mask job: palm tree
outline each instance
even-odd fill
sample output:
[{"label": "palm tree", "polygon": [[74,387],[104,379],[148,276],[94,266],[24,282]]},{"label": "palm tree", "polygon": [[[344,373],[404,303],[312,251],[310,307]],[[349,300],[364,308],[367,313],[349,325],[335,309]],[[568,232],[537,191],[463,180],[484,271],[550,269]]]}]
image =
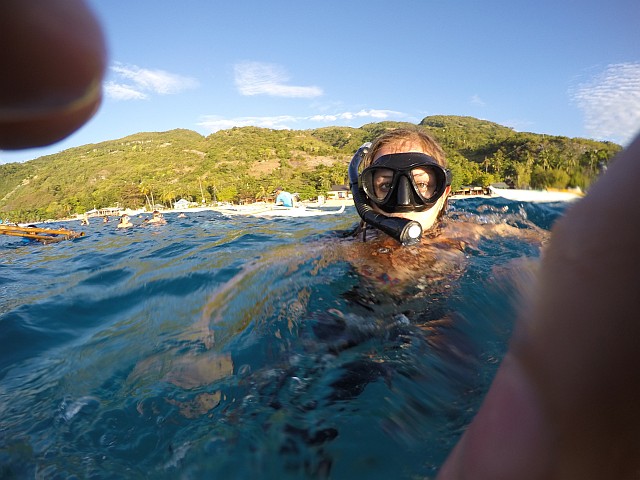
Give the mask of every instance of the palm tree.
[{"label": "palm tree", "polygon": [[484,166],[485,172],[486,173],[488,173],[488,170],[491,163],[489,159],[485,156],[484,160],[482,163],[483,168]]},{"label": "palm tree", "polygon": [[173,208],[173,200],[175,200],[176,196],[177,196],[174,190],[170,189],[171,190],[167,190],[162,194],[161,198],[161,202],[162,200],[163,204],[169,203],[170,207]]},{"label": "palm tree", "polygon": [[150,208],[150,210],[154,210],[153,209],[152,203],[149,197],[149,194],[153,195],[150,189],[150,188],[145,185],[141,182],[139,186],[140,191],[144,196]]},{"label": "palm tree", "polygon": [[257,190],[257,193],[255,194],[256,198],[262,200],[262,201],[266,201],[268,195],[267,190],[264,185],[260,185]]}]

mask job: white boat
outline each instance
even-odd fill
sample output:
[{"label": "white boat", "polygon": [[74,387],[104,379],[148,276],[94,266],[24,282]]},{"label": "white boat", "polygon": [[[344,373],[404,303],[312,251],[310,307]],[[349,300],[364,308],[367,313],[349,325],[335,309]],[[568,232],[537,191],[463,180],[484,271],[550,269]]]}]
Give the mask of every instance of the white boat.
[{"label": "white boat", "polygon": [[248,207],[244,207],[229,209],[218,209],[219,212],[229,215],[240,215],[260,217],[307,217],[340,214],[344,212],[346,206],[342,205],[338,210],[329,210],[317,208],[310,208],[303,205],[290,208],[278,206]]},{"label": "white boat", "polygon": [[575,201],[584,195],[580,192],[565,191],[543,190],[506,189],[489,186],[489,190],[493,194],[510,200],[530,202],[562,202]]},{"label": "white boat", "polygon": [[303,206],[290,208],[284,207],[273,207],[272,209],[255,212],[249,212],[250,215],[261,217],[305,217],[329,215],[340,214],[344,212],[346,206],[342,205],[338,210],[329,210],[313,208],[307,208]]}]

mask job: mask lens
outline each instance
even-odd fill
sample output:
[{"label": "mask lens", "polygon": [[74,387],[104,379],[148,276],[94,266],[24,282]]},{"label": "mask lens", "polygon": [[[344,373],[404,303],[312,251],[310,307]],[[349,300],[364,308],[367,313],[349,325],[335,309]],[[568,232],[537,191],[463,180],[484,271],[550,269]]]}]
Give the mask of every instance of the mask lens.
[{"label": "mask lens", "polygon": [[427,201],[431,199],[438,189],[439,177],[434,167],[419,167],[412,169],[411,174],[414,187],[416,191],[423,201]]},{"label": "mask lens", "polygon": [[386,168],[378,168],[372,170],[371,175],[372,193],[376,200],[380,201],[384,200],[391,190],[393,185],[394,175],[394,171]]}]

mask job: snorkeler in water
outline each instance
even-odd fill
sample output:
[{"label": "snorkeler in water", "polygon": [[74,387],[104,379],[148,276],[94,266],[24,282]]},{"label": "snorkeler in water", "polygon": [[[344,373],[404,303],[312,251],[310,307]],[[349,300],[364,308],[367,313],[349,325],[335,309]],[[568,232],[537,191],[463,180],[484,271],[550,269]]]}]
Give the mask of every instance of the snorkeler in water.
[{"label": "snorkeler in water", "polygon": [[367,227],[375,228],[389,235],[404,245],[418,242],[423,232],[431,229],[441,217],[446,208],[447,198],[451,189],[451,173],[446,167],[444,152],[434,139],[422,130],[397,129],[380,136],[373,144],[369,143],[364,144],[355,155],[349,167],[349,177],[355,205],[358,213],[362,219],[360,230],[365,238]]},{"label": "snorkeler in water", "polygon": [[120,218],[119,222],[116,227],[116,228],[121,229],[129,228],[135,226],[131,223],[129,215],[125,214],[123,214]]},{"label": "snorkeler in water", "polygon": [[[509,351],[478,414],[439,474],[441,479],[631,479],[640,477],[640,372],[636,367],[640,358],[637,289],[640,284],[640,251],[638,247],[640,203],[636,185],[640,174],[640,136],[618,158],[591,190],[555,225],[552,238],[543,260],[536,292],[524,312]],[[0,148],[12,149],[42,146],[56,142],[74,132],[96,112],[101,100],[101,84],[106,64],[106,50],[102,32],[93,14],[82,0],[53,0],[35,5],[30,0],[0,1],[0,19],[7,19],[0,29],[0,42],[13,48],[0,50],[0,62],[4,68],[0,112]],[[400,238],[417,239],[415,225],[395,221],[372,201],[359,203],[366,223]]]},{"label": "snorkeler in water", "polygon": [[[417,127],[396,129],[385,132],[371,143],[364,144],[355,154],[349,166],[349,178],[355,206],[362,221],[354,232],[354,238],[364,240],[339,245],[333,249],[335,257],[347,258],[359,275],[376,290],[383,289],[402,301],[417,290],[422,295],[435,293],[449,287],[464,271],[466,263],[466,249],[475,244],[482,238],[526,237],[532,244],[540,245],[544,242],[546,233],[532,225],[530,229],[521,229],[506,223],[484,223],[477,220],[465,221],[460,218],[450,222],[446,214],[452,179],[442,147],[423,129]],[[366,287],[359,288],[362,294],[353,297],[360,304],[368,296]]]},{"label": "snorkeler in water", "polygon": [[152,218],[150,219],[145,220],[144,223],[149,224],[167,224],[166,220],[161,212],[155,210],[152,215]]}]

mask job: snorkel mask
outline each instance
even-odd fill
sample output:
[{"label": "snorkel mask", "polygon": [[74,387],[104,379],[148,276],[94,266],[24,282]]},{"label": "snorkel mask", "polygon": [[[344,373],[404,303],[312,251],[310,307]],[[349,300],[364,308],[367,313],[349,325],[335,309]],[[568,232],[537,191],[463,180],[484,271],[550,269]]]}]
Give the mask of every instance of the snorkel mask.
[{"label": "snorkel mask", "polygon": [[423,211],[427,210],[433,206],[445,192],[447,186],[451,185],[451,172],[443,167],[432,157],[423,153],[412,152],[385,155],[378,158],[374,164],[363,170],[360,176],[360,184],[368,198],[382,210],[388,213]]},{"label": "snorkel mask", "polygon": [[422,234],[422,228],[419,222],[399,217],[390,217],[373,210],[369,202],[375,203],[382,210],[388,213],[416,211],[423,211],[431,208],[444,193],[451,180],[451,174],[428,155],[420,153],[401,153],[382,156],[372,165],[359,174],[359,168],[363,158],[373,144],[367,142],[360,147],[351,160],[348,171],[351,190],[357,212],[364,222],[382,231],[404,245],[417,244]]}]

